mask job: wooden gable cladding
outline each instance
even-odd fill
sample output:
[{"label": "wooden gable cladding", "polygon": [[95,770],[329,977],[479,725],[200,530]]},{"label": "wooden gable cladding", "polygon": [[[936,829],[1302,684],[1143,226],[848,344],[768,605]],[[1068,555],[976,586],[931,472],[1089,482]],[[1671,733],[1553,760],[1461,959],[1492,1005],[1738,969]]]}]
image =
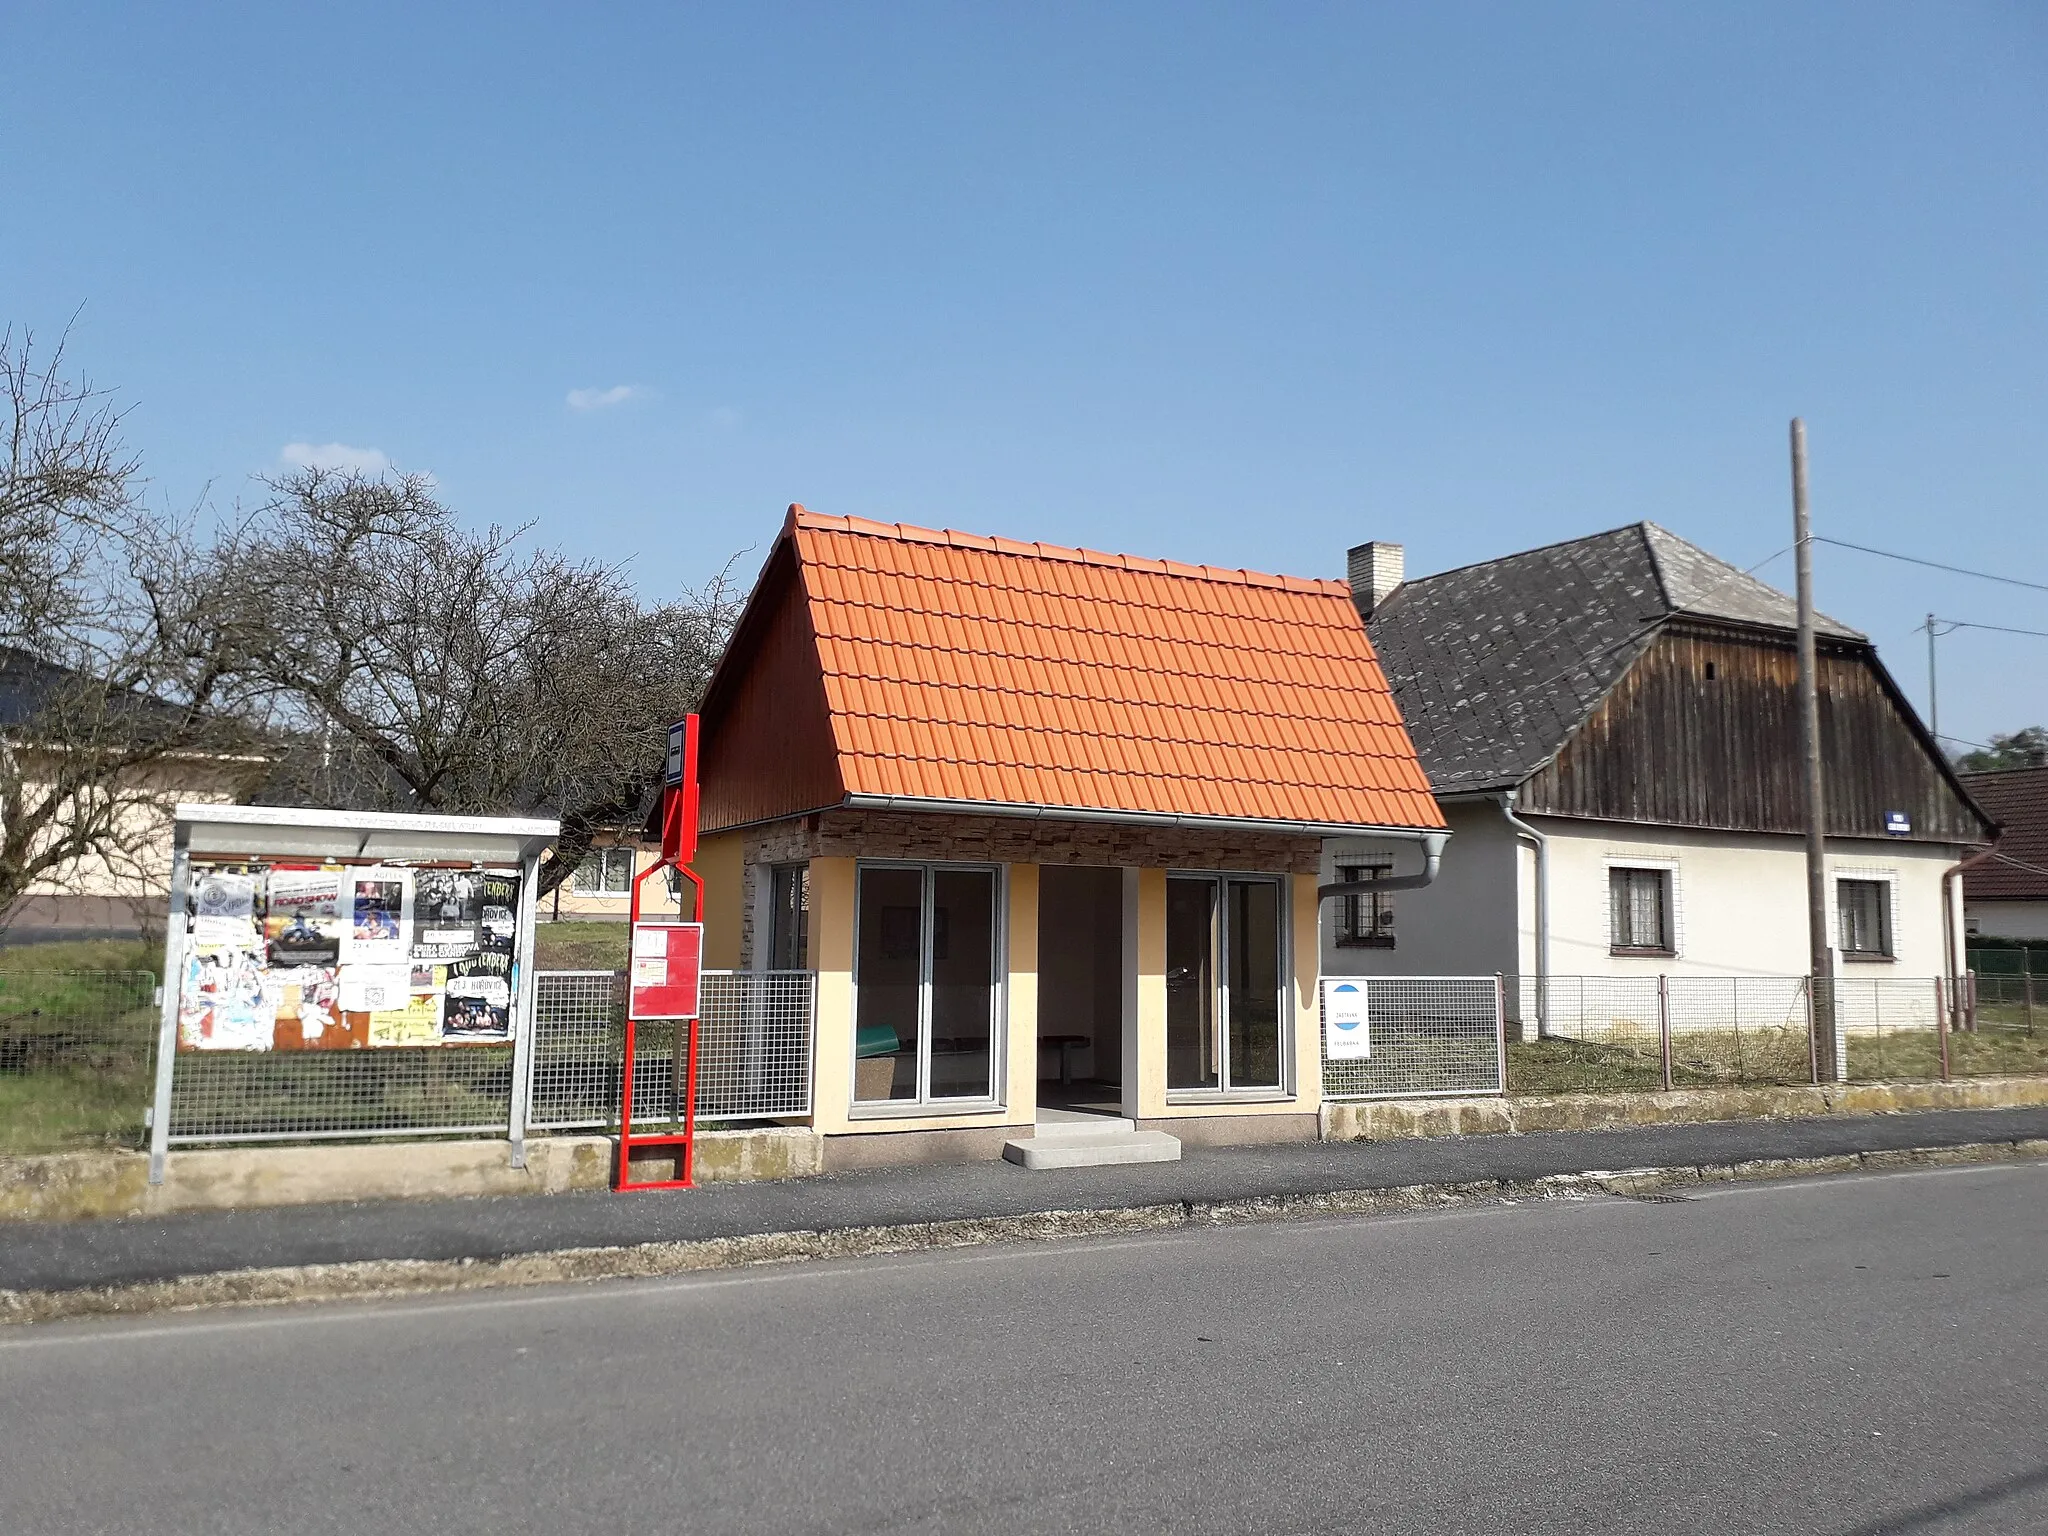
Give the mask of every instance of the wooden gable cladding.
[{"label": "wooden gable cladding", "polygon": [[[1534,813],[1728,830],[1797,833],[1805,826],[1797,710],[1797,656],[1791,638],[1680,624],[1660,632],[1553,760],[1526,780],[1520,806]],[[1985,840],[1987,826],[1937,758],[1868,645],[1822,641],[1820,656],[1823,754],[1829,836],[1883,838],[1887,812],[1907,813],[1916,842],[1970,843]]]},{"label": "wooden gable cladding", "polygon": [[700,827],[708,833],[837,804],[845,797],[818,655],[793,549],[786,541],[775,550],[726,656],[745,658],[745,666],[720,669],[702,707]]}]

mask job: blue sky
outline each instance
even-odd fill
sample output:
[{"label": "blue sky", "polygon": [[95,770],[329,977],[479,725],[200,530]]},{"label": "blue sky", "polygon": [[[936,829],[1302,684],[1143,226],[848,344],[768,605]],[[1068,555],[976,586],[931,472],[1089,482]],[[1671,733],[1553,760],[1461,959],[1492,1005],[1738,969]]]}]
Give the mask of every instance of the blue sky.
[{"label": "blue sky", "polygon": [[[1819,532],[2048,582],[2048,11],[2030,3],[1666,5],[107,6],[16,2],[0,24],[8,84],[0,96],[0,319],[54,334],[81,304],[72,357],[134,404],[129,433],[167,501],[248,497],[254,475],[335,445],[431,474],[462,511],[617,561],[653,596],[768,542],[788,504],[1299,574],[1338,574],[1349,543],[1401,539],[1420,573],[1650,517],[1746,567],[1789,543],[1785,422],[1808,419]],[[2048,596],[1821,550],[1821,606],[1872,633],[1916,702],[1925,696],[1922,613],[2048,630]],[[2048,718],[2048,641],[1964,631],[1944,641],[1943,729],[1966,739]]]}]

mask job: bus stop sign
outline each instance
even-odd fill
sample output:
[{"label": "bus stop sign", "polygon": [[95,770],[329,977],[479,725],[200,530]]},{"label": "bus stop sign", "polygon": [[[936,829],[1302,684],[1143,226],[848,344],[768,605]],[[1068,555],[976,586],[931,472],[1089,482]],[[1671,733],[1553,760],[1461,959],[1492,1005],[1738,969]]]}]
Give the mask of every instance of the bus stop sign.
[{"label": "bus stop sign", "polygon": [[703,924],[642,921],[633,923],[631,941],[629,1018],[637,1020],[698,1018],[703,939]]}]

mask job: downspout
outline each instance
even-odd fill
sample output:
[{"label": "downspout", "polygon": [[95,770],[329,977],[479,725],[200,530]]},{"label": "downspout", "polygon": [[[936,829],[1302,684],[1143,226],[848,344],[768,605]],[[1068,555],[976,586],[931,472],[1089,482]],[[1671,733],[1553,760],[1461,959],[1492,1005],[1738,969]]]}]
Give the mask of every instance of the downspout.
[{"label": "downspout", "polygon": [[1941,883],[1944,959],[1949,988],[1949,1018],[1943,1023],[1949,1034],[1958,1032],[1961,1019],[1961,976],[1956,941],[1956,927],[1959,919],[1954,896],[1954,883],[1967,870],[1996,856],[1994,847],[1987,847],[1963,859],[1944,873]]},{"label": "downspout", "polygon": [[1424,869],[1415,875],[1389,876],[1359,881],[1337,882],[1319,885],[1317,891],[1319,902],[1336,897],[1423,888],[1433,883],[1439,873],[1442,852],[1450,834],[1446,832],[1430,832],[1419,835],[1425,862]]},{"label": "downspout", "polygon": [[1500,801],[1505,820],[1518,834],[1532,842],[1535,856],[1535,964],[1536,970],[1538,1039],[1550,1039],[1548,982],[1550,978],[1549,870],[1548,843],[1546,835],[1516,815],[1514,809],[1519,791],[1511,789],[1501,794]]}]

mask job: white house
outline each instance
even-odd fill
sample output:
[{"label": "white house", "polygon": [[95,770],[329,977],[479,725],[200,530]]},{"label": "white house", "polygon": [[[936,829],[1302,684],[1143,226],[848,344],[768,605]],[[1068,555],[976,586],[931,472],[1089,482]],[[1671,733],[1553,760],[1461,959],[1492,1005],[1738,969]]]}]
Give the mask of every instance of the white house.
[{"label": "white house", "polygon": [[[1620,529],[1406,582],[1401,546],[1375,542],[1351,550],[1352,591],[1453,834],[1436,883],[1411,892],[1343,897],[1326,904],[1322,956],[1326,974],[1503,974],[1508,977],[1804,974],[1808,955],[1793,600],[1651,523]],[[1843,974],[1934,977],[1944,972],[1943,876],[1992,831],[1861,634],[1826,618],[1819,625],[1831,917]],[[1325,845],[1323,879],[1334,882],[1408,872],[1394,846],[1335,839]]]}]

